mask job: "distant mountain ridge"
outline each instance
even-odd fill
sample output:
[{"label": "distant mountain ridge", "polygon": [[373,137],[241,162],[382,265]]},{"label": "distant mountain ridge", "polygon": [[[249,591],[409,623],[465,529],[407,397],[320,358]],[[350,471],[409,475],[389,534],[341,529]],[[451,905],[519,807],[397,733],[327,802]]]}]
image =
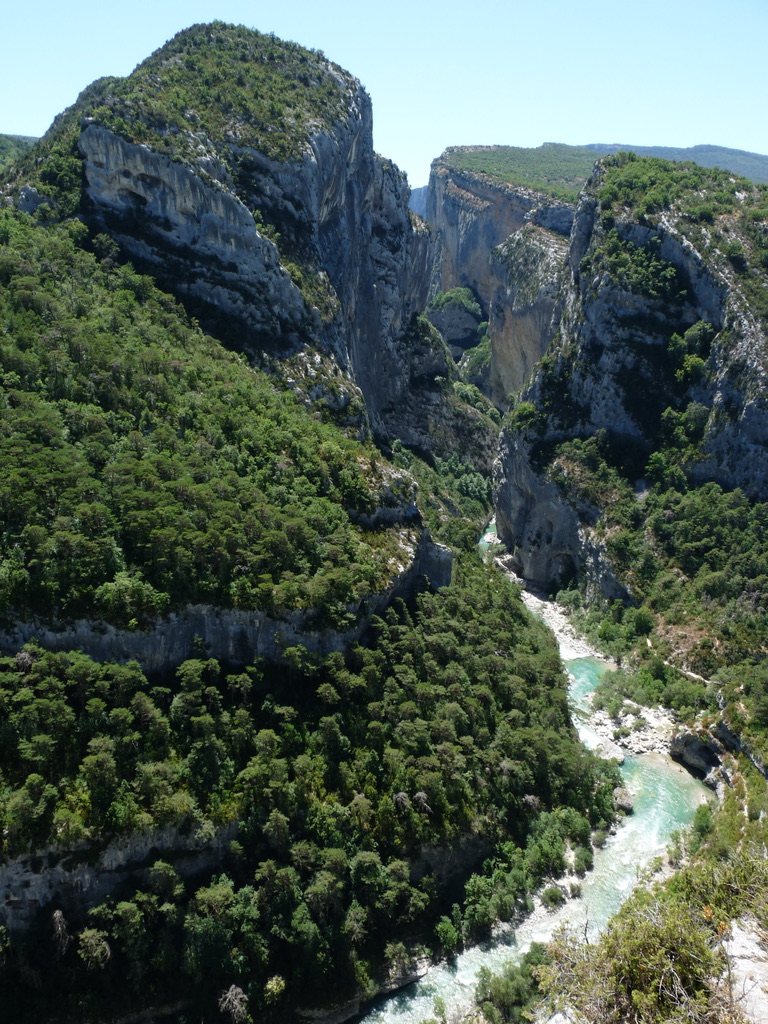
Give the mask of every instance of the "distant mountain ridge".
[{"label": "distant mountain ridge", "polygon": [[[534,189],[567,202],[575,202],[579,193],[591,175],[595,162],[600,156],[621,151],[633,151],[639,156],[651,156],[679,162],[688,160],[708,168],[717,167],[745,177],[756,183],[768,183],[768,156],[711,145],[698,145],[690,148],[640,147],[630,145],[595,143],[579,146],[547,142],[538,147],[528,148],[502,145],[488,146],[449,146],[436,161],[445,166],[487,175],[513,185]],[[418,199],[414,197],[412,208],[417,212]]]},{"label": "distant mountain ridge", "polygon": [[757,183],[768,183],[768,156],[751,152],[713,145],[701,144],[686,148],[616,144],[592,143],[584,147],[600,153],[615,153],[622,150],[635,152],[639,156],[653,156],[677,162],[689,160],[707,168],[718,167],[742,175]]},{"label": "distant mountain ridge", "polygon": [[12,160],[16,157],[30,148],[37,141],[36,137],[23,136],[19,135],[0,134],[0,166]]}]

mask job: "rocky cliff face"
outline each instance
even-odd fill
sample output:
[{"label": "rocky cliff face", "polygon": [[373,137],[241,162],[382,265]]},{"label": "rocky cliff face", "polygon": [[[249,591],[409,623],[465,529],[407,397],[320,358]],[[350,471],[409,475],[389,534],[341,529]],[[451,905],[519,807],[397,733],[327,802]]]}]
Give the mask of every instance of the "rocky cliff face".
[{"label": "rocky cliff face", "polygon": [[492,251],[491,262],[492,272],[498,283],[490,304],[489,332],[492,347],[490,377],[491,399],[502,409],[508,406],[508,395],[521,389],[552,341],[560,317],[568,242],[564,235],[529,222]]},{"label": "rocky cliff face", "polygon": [[380,614],[395,597],[406,598],[427,584],[437,588],[450,584],[452,568],[452,551],[448,548],[433,542],[428,531],[415,525],[401,530],[399,558],[389,588],[347,608],[356,621],[354,627],[341,631],[319,624],[315,611],[285,611],[281,614],[193,605],[160,618],[142,630],[119,629],[106,623],[87,619],[55,624],[33,620],[18,622],[0,633],[0,651],[15,652],[33,638],[50,650],[84,650],[97,660],[138,661],[146,673],[158,675],[171,672],[187,658],[194,657],[202,644],[207,656],[232,665],[248,664],[258,657],[272,663],[284,662],[286,649],[301,645],[312,653],[321,655],[346,650],[352,642],[359,640],[375,614]]},{"label": "rocky cliff face", "polygon": [[433,162],[428,189],[427,220],[435,233],[439,250],[439,262],[436,278],[437,290],[446,291],[456,287],[470,287],[488,309],[495,284],[490,265],[490,255],[493,249],[528,222],[533,222],[559,233],[569,233],[572,217],[572,208],[538,192],[456,166],[451,160],[451,149]]},{"label": "rocky cliff face", "polygon": [[[396,344],[425,302],[430,239],[424,224],[408,213],[408,185],[398,169],[373,154],[370,99],[355,81],[345,118],[312,134],[300,159],[277,161],[252,148],[218,140],[191,166],[123,139],[93,121],[84,124],[78,138],[86,187],[88,220],[113,235],[130,257],[151,268],[158,280],[219,322],[230,320],[247,351],[286,356],[308,343],[331,355],[362,389],[373,430],[384,433],[383,410],[398,401],[409,382],[409,368]],[[261,222],[280,226],[294,244],[300,238],[301,256],[291,259],[272,233],[258,227],[252,211],[258,211]]]},{"label": "rocky cliff face", "polygon": [[[698,416],[698,452],[686,469],[693,482],[713,480],[727,488],[740,487],[753,499],[768,495],[768,403],[766,399],[766,340],[764,328],[749,310],[733,267],[712,247],[703,250],[705,235],[697,234],[694,246],[685,217],[670,211],[651,222],[628,215],[606,218],[599,199],[604,171],[600,169],[582,198],[574,220],[564,272],[558,289],[556,259],[537,294],[550,296],[552,345],[522,398],[531,404],[532,419],[517,417],[503,431],[497,474],[497,516],[499,534],[515,554],[520,573],[546,587],[560,586],[573,574],[592,582],[606,597],[622,595],[594,526],[601,514],[599,503],[585,506],[567,487],[568,467],[558,466],[552,454],[559,444],[572,438],[602,437],[623,462],[640,477],[650,452],[662,446],[662,417],[667,409]],[[525,280],[535,287],[535,274]]]},{"label": "rocky cliff face", "polygon": [[237,824],[230,824],[215,832],[208,822],[209,832],[201,828],[198,835],[181,834],[177,828],[168,827],[135,834],[112,842],[97,851],[91,843],[83,842],[69,850],[53,849],[40,851],[8,860],[0,866],[0,891],[4,895],[0,907],[0,921],[11,935],[27,933],[43,916],[49,922],[52,906],[63,912],[68,924],[81,924],[85,919],[86,912],[123,884],[146,876],[147,870],[161,857],[171,860],[177,873],[185,878],[193,877],[220,865],[229,844],[237,835]]},{"label": "rocky cliff face", "polygon": [[469,287],[477,296],[488,319],[492,350],[490,375],[485,387],[497,406],[506,407],[506,395],[521,388],[553,337],[559,282],[573,218],[573,208],[539,192],[455,166],[449,150],[432,165],[427,204],[427,218],[435,234],[435,261],[431,290],[444,292],[456,287]]},{"label": "rocky cliff face", "polygon": [[499,458],[496,464],[496,511],[497,533],[510,552],[510,568],[536,588],[552,593],[576,580],[583,581],[591,595],[609,599],[626,598],[626,590],[615,576],[605,551],[594,529],[600,510],[572,504],[565,500],[557,485],[538,470],[530,443],[513,431],[503,429],[500,441]]}]

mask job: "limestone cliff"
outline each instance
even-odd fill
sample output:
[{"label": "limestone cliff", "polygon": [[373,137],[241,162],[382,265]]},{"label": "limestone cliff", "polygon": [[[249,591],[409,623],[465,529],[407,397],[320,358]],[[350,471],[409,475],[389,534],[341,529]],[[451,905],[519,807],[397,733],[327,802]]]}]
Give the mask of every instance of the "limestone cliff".
[{"label": "limestone cliff", "polygon": [[561,286],[564,275],[568,244],[563,235],[533,224],[526,224],[493,251],[491,258],[492,271],[499,282],[491,301],[489,327],[491,342],[490,391],[492,400],[502,409],[508,406],[508,395],[519,390],[526,383],[539,360],[545,353],[554,335],[560,315],[562,298]]},{"label": "limestone cliff", "polygon": [[[234,318],[246,350],[286,356],[308,343],[328,352],[362,389],[373,429],[382,430],[381,411],[399,398],[409,378],[396,350],[397,341],[424,302],[429,237],[421,224],[411,220],[407,208],[408,189],[401,173],[372,154],[370,100],[359,85],[346,120],[312,136],[301,160],[279,163],[253,150],[229,146],[228,161],[242,165],[246,156],[251,173],[240,176],[238,190],[224,161],[206,156],[203,167],[190,167],[121,138],[92,122],[79,135],[91,222],[109,231],[131,257],[151,267],[159,281],[222,318]],[[272,224],[296,218],[309,255],[299,269],[255,223],[251,209],[259,209]],[[317,296],[301,289],[285,267],[289,264],[298,283],[307,286],[312,278]]]},{"label": "limestone cliff", "polygon": [[500,179],[459,167],[452,159],[453,150],[449,149],[432,164],[427,203],[427,220],[435,233],[439,250],[439,263],[436,276],[437,290],[447,291],[455,287],[469,287],[477,294],[486,309],[490,304],[495,283],[490,264],[490,255],[493,249],[528,222],[532,221],[556,232],[568,234],[573,213],[569,206],[532,189],[513,185]]},{"label": "limestone cliff", "polygon": [[506,395],[521,388],[554,335],[559,279],[564,263],[574,208],[541,192],[460,167],[451,148],[432,164],[427,205],[427,218],[435,234],[435,260],[431,290],[445,292],[457,287],[468,287],[476,295],[489,322],[491,361],[485,389],[497,406],[506,407]]},{"label": "limestone cliff", "polygon": [[[255,33],[216,23],[183,31],[125,79],[106,79],[88,88],[47,134],[44,149],[67,152],[68,183],[80,177],[79,191],[61,199],[47,182],[58,181],[59,157],[49,158],[14,183],[18,203],[28,209],[47,204],[76,209],[88,225],[117,239],[124,253],[180,297],[212,333],[256,358],[293,356],[307,347],[323,352],[362,392],[373,433],[387,438],[396,424],[385,410],[398,406],[414,375],[399,342],[425,304],[430,263],[430,232],[408,208],[410,191],[404,173],[373,151],[371,100],[358,81],[320,54]],[[229,76],[230,102],[224,104],[205,83]]]},{"label": "limestone cliff", "polygon": [[[572,438],[598,438],[632,482],[642,476],[650,453],[667,444],[670,422],[685,423],[688,435],[677,443],[683,468],[692,482],[713,480],[728,488],[740,487],[753,499],[768,495],[768,417],[765,327],[746,300],[738,262],[724,258],[723,250],[736,254],[743,248],[734,215],[727,219],[730,240],[715,247],[710,233],[691,226],[691,215],[672,205],[655,217],[633,215],[630,210],[606,213],[605,168],[599,166],[577,208],[562,287],[552,301],[562,309],[550,351],[523,395],[524,404],[504,428],[497,472],[497,520],[501,537],[515,553],[519,572],[543,586],[556,587],[574,575],[592,582],[606,597],[622,594],[595,526],[602,514],[601,500],[583,503],[572,468],[557,455],[558,445]],[[738,192],[731,201],[737,206],[744,201]]]},{"label": "limestone cliff", "polygon": [[138,661],[145,672],[154,675],[170,674],[184,660],[195,656],[201,645],[207,655],[229,665],[250,664],[256,657],[277,664],[285,661],[285,650],[300,645],[313,654],[324,656],[333,651],[344,651],[364,634],[373,615],[381,613],[396,596],[406,598],[427,585],[437,588],[450,584],[453,560],[451,549],[432,541],[429,531],[414,524],[401,530],[397,562],[392,565],[392,578],[388,587],[346,608],[352,625],[339,629],[318,621],[316,610],[267,612],[194,605],[158,618],[141,629],[119,629],[105,622],[85,618],[71,622],[21,621],[0,631],[0,651],[15,652],[33,638],[49,650],[83,650],[97,660]]}]

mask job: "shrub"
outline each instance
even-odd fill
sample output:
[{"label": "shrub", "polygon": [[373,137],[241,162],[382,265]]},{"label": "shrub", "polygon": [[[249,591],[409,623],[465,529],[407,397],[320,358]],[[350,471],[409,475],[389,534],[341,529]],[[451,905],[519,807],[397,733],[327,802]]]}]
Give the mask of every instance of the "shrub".
[{"label": "shrub", "polygon": [[560,906],[565,902],[565,896],[560,888],[556,886],[549,886],[542,891],[541,896],[542,904],[549,909],[555,909]]}]

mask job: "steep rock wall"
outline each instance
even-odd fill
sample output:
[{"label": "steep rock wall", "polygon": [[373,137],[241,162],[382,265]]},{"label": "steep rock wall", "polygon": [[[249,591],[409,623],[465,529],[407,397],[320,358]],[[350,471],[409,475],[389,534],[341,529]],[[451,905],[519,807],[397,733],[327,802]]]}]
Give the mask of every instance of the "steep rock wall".
[{"label": "steep rock wall", "polygon": [[[740,294],[737,281],[716,252],[706,261],[671,218],[665,218],[654,228],[628,220],[614,225],[621,239],[641,248],[655,242],[658,257],[676,269],[686,295],[679,303],[630,292],[610,275],[585,273],[581,260],[603,235],[595,202],[589,199],[581,204],[575,223],[569,259],[571,278],[566,291],[560,351],[572,350],[568,365],[570,405],[579,411],[577,422],[569,426],[572,434],[587,435],[604,428],[641,440],[647,435],[650,409],[658,416],[669,402],[669,387],[658,375],[659,354],[673,333],[702,320],[712,324],[716,334],[706,365],[706,377],[690,388],[690,397],[710,410],[700,458],[690,469],[694,480],[715,480],[726,488],[741,487],[753,498],[768,494],[768,384],[766,356],[768,340]],[[567,434],[552,416],[548,426],[550,433]]]},{"label": "steep rock wall", "polygon": [[469,287],[474,291],[487,311],[499,282],[491,265],[491,252],[527,222],[536,223],[554,232],[567,235],[570,230],[573,214],[571,207],[533,190],[513,185],[486,175],[455,167],[450,162],[449,151],[432,163],[427,202],[427,220],[435,233],[439,256],[434,282],[437,291],[447,291],[455,287]]},{"label": "steep rock wall", "polygon": [[[312,134],[301,159],[280,162],[231,140],[209,143],[193,167],[133,144],[94,123],[85,123],[79,137],[88,202],[86,215],[95,227],[109,231],[132,257],[149,266],[165,286],[204,305],[239,331],[244,348],[284,357],[308,342],[328,352],[362,389],[373,428],[384,433],[380,410],[397,401],[409,383],[409,369],[399,358],[395,343],[425,303],[430,263],[430,235],[423,222],[408,211],[409,190],[405,177],[394,165],[373,154],[370,98],[353,79],[345,118]],[[254,209],[262,222],[281,227],[299,254],[302,289],[291,278],[286,263],[296,272],[295,256],[289,260],[253,218]]]},{"label": "steep rock wall", "polygon": [[62,909],[69,925],[83,923],[88,909],[98,904],[123,883],[142,875],[160,858],[170,862],[183,879],[200,875],[220,865],[228,844],[237,835],[237,824],[231,824],[210,835],[184,835],[178,829],[169,827],[121,838],[98,848],[84,841],[69,850],[53,849],[16,857],[0,865],[0,922],[11,935],[26,933],[41,916],[49,917],[54,909]]},{"label": "steep rock wall", "polygon": [[207,655],[228,664],[250,664],[256,657],[279,663],[284,660],[286,648],[302,645],[310,652],[321,655],[343,650],[362,636],[373,615],[381,613],[395,597],[407,597],[425,582],[436,588],[450,584],[452,568],[452,551],[432,541],[428,529],[403,528],[401,547],[402,562],[390,587],[349,608],[357,620],[353,629],[343,632],[317,625],[315,611],[288,611],[271,615],[262,612],[194,605],[157,619],[149,628],[142,630],[117,629],[107,623],[84,619],[65,623],[54,623],[32,620],[18,622],[0,633],[0,650],[10,653],[17,651],[24,643],[34,639],[50,650],[83,650],[97,660],[138,661],[146,673],[159,674],[171,671],[186,659],[195,656],[202,643]]},{"label": "steep rock wall", "polygon": [[493,251],[491,258],[492,272],[499,283],[491,299],[489,325],[492,348],[490,378],[491,399],[501,408],[507,407],[507,394],[520,390],[549,346],[557,328],[562,302],[562,286],[568,247],[567,239],[561,234],[527,223]]},{"label": "steep rock wall", "polygon": [[287,272],[281,267],[276,246],[258,232],[251,212],[231,190],[231,179],[222,162],[207,161],[210,172],[207,181],[189,167],[141,146],[130,143],[108,130],[89,123],[80,134],[79,147],[83,157],[88,196],[92,205],[91,218],[110,230],[129,254],[156,269],[159,278],[171,284],[176,292],[199,299],[244,322],[255,335],[297,341],[299,331],[310,328],[312,316]]},{"label": "steep rock wall", "polygon": [[557,326],[560,279],[567,252],[567,239],[573,223],[574,208],[536,191],[453,166],[449,151],[432,164],[427,204],[427,217],[435,237],[431,292],[468,286],[478,298],[488,320],[492,351],[489,376],[482,386],[498,407],[506,407],[508,394],[521,388],[551,341]]},{"label": "steep rock wall", "polygon": [[495,498],[497,534],[508,547],[508,566],[536,588],[548,592],[556,591],[575,579],[584,580],[590,595],[611,599],[626,597],[626,591],[616,578],[603,548],[588,521],[595,519],[598,509],[576,508],[566,500],[556,485],[534,467],[531,446],[521,435],[505,430],[501,434],[498,460],[495,467],[496,489]]},{"label": "steep rock wall", "polygon": [[[556,343],[521,397],[538,409],[534,423],[505,426],[496,470],[498,534],[516,556],[521,574],[548,588],[562,583],[569,566],[607,595],[616,594],[617,584],[601,541],[593,551],[595,534],[589,527],[602,510],[578,508],[550,479],[547,464],[554,446],[573,437],[589,438],[602,431],[614,438],[614,444],[636,452],[639,467],[652,449],[663,411],[669,406],[684,409],[691,400],[707,411],[699,458],[688,470],[695,481],[714,480],[726,488],[741,487],[752,498],[768,495],[768,413],[767,342],[763,329],[750,313],[726,262],[714,252],[705,259],[684,234],[684,224],[662,217],[654,227],[626,218],[611,225],[620,242],[652,253],[676,273],[677,291],[665,295],[632,287],[599,256],[607,232],[597,200],[587,192],[576,211],[563,283],[554,301],[560,308]],[[702,320],[712,324],[715,335],[701,375],[682,386],[666,353],[670,338]]]}]

